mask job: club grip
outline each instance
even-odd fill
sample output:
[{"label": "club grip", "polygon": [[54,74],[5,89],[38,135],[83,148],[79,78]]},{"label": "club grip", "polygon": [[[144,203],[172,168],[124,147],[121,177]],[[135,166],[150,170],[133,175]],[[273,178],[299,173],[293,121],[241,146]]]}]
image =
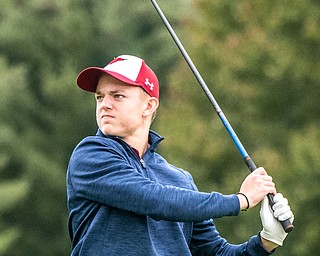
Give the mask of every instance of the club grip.
[{"label": "club grip", "polygon": [[[282,221],[279,220],[283,228],[286,233],[290,233],[294,228],[293,224],[291,223],[289,219]],[[255,164],[251,158],[249,157],[251,156],[248,156],[244,158],[244,160],[247,166],[252,173],[257,168]],[[269,203],[271,207],[275,204],[274,200],[274,196],[273,194],[269,194],[267,195]]]},{"label": "club grip", "polygon": [[[282,221],[279,220],[279,221],[281,224],[283,228],[286,233],[290,233],[294,228],[293,224],[291,223],[289,219]],[[267,195],[269,203],[271,207],[275,204],[274,199],[274,198],[273,194],[269,194]]]}]

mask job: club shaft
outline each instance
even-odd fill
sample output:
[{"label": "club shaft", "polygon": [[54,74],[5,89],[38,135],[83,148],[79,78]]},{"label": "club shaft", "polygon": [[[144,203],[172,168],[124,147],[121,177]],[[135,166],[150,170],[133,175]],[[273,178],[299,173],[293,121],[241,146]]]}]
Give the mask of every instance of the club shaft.
[{"label": "club shaft", "polygon": [[[191,70],[194,75],[204,91],[215,110],[224,126],[228,132],[243,158],[247,166],[251,172],[257,169],[256,165],[248,154],[240,140],[230,124],[213,95],[195,66],[189,55],[182,44],[169,22],[159,6],[155,0],[150,0],[170,34],[181,53]],[[289,220],[280,222],[287,233],[291,232],[293,230],[293,226]],[[271,207],[274,203],[272,194],[268,194],[269,204],[270,202]]]},{"label": "club shaft", "polygon": [[[227,130],[238,149],[241,154],[243,158],[250,157],[236,134],[214,97],[201,75],[198,71],[186,50],[179,39],[159,6],[155,0],[151,0],[152,3],[165,25],[174,41],[182,54],[188,65],[204,91],[211,103],[223,124]],[[252,167],[252,172],[255,168]],[[254,163],[249,163],[252,164]]]}]

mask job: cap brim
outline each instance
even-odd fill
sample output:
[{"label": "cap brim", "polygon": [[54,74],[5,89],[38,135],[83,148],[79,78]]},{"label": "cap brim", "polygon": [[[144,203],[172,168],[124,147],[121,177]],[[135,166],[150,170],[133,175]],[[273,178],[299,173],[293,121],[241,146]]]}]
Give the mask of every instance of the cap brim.
[{"label": "cap brim", "polygon": [[79,75],[77,79],[77,83],[80,88],[87,91],[91,92],[95,92],[98,83],[100,78],[103,73],[108,74],[117,79],[123,82],[131,85],[135,85],[139,86],[139,84],[118,73],[111,71],[106,70],[102,68],[96,67],[91,67],[84,69]]},{"label": "cap brim", "polygon": [[78,86],[82,89],[90,92],[94,92],[96,91],[96,87],[100,77],[104,72],[105,71],[101,68],[95,67],[90,67],[85,69],[78,75],[77,82]]}]

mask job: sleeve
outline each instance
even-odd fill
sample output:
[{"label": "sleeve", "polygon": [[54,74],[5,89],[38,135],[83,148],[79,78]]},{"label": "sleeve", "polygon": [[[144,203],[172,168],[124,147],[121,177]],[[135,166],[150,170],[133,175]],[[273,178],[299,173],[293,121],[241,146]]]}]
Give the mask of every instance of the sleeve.
[{"label": "sleeve", "polygon": [[129,162],[124,153],[113,145],[109,145],[105,140],[89,137],[77,146],[70,159],[69,166],[69,175],[72,186],[77,196],[86,199],[141,215],[147,215],[157,220],[181,221],[199,221],[212,218],[218,218],[223,216],[239,214],[239,202],[236,195],[223,195],[219,193],[203,193],[195,191],[167,185],[162,185],[152,181],[143,175]]},{"label": "sleeve", "polygon": [[237,245],[228,243],[225,239],[220,236],[212,220],[207,220],[209,221],[197,222],[194,223],[193,231],[190,245],[190,249],[193,255],[202,256],[207,256],[211,255],[214,256],[265,256],[273,254],[268,252],[262,247],[260,236],[256,235],[250,238],[247,242]]}]

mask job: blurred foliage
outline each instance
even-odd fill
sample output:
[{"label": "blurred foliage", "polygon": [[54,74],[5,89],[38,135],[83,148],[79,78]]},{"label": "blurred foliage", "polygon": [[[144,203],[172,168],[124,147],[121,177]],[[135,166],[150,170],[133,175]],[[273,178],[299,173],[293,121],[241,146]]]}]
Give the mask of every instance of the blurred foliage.
[{"label": "blurred foliage", "polygon": [[[319,227],[316,217],[319,207],[316,201],[320,194],[318,184],[320,180],[319,143],[319,134],[320,112],[318,106],[320,99],[320,75],[319,71],[320,45],[320,4],[315,1],[252,1],[197,0],[193,1],[196,12],[184,26],[189,39],[183,42],[198,69],[219,103],[242,142],[257,165],[264,166],[273,177],[279,191],[287,197],[295,213],[295,231],[289,235],[284,247],[277,249],[277,255],[316,255],[320,249],[317,241],[319,237]],[[240,187],[242,179],[247,175],[247,170],[235,146],[185,63],[183,59],[171,76],[168,97],[169,104],[159,112],[159,131],[168,138],[161,149],[167,154],[168,160],[192,172],[199,189],[207,191],[217,190],[226,193],[233,193]],[[217,220],[218,230],[231,242],[241,242],[260,230],[259,209],[254,209],[238,217]],[[161,121],[167,125],[161,127]]]},{"label": "blurred foliage", "polygon": [[[75,145],[85,136],[96,132],[93,96],[76,88],[75,77],[86,66],[103,65],[117,55],[127,53],[143,57],[158,75],[161,85],[161,106],[152,128],[166,137],[159,150],[170,162],[191,172],[200,190],[235,193],[248,172],[240,156],[209,102],[191,73],[152,6],[148,1],[65,0],[3,0],[0,9],[0,164],[0,230],[0,255],[69,255],[71,243],[68,236],[65,185],[65,173],[70,155]],[[317,221],[320,172],[320,134],[319,130],[320,114],[318,107],[320,96],[320,3],[311,0],[275,1],[218,1],[201,0],[177,1],[159,0],[160,5],[240,138],[257,165],[263,165],[274,178],[278,188],[289,200],[295,214],[295,231],[289,235],[284,247],[278,249],[278,255],[318,255],[319,225]],[[261,229],[257,208],[239,216],[217,220],[219,230],[230,242],[241,243]]]},{"label": "blurred foliage", "polygon": [[[6,0],[1,2],[0,17],[0,72],[2,78],[0,82],[0,176],[0,191],[2,198],[0,205],[0,255],[66,255],[70,253],[71,244],[68,236],[65,185],[65,174],[69,158],[75,145],[85,136],[96,132],[95,113],[93,96],[79,90],[75,84],[76,75],[85,67],[92,65],[102,66],[119,54],[129,53],[151,59],[157,73],[162,76],[175,61],[178,54],[149,2],[142,4],[138,0],[133,1],[35,0],[24,1],[16,0]],[[178,25],[178,19],[174,16],[173,22]]]}]

